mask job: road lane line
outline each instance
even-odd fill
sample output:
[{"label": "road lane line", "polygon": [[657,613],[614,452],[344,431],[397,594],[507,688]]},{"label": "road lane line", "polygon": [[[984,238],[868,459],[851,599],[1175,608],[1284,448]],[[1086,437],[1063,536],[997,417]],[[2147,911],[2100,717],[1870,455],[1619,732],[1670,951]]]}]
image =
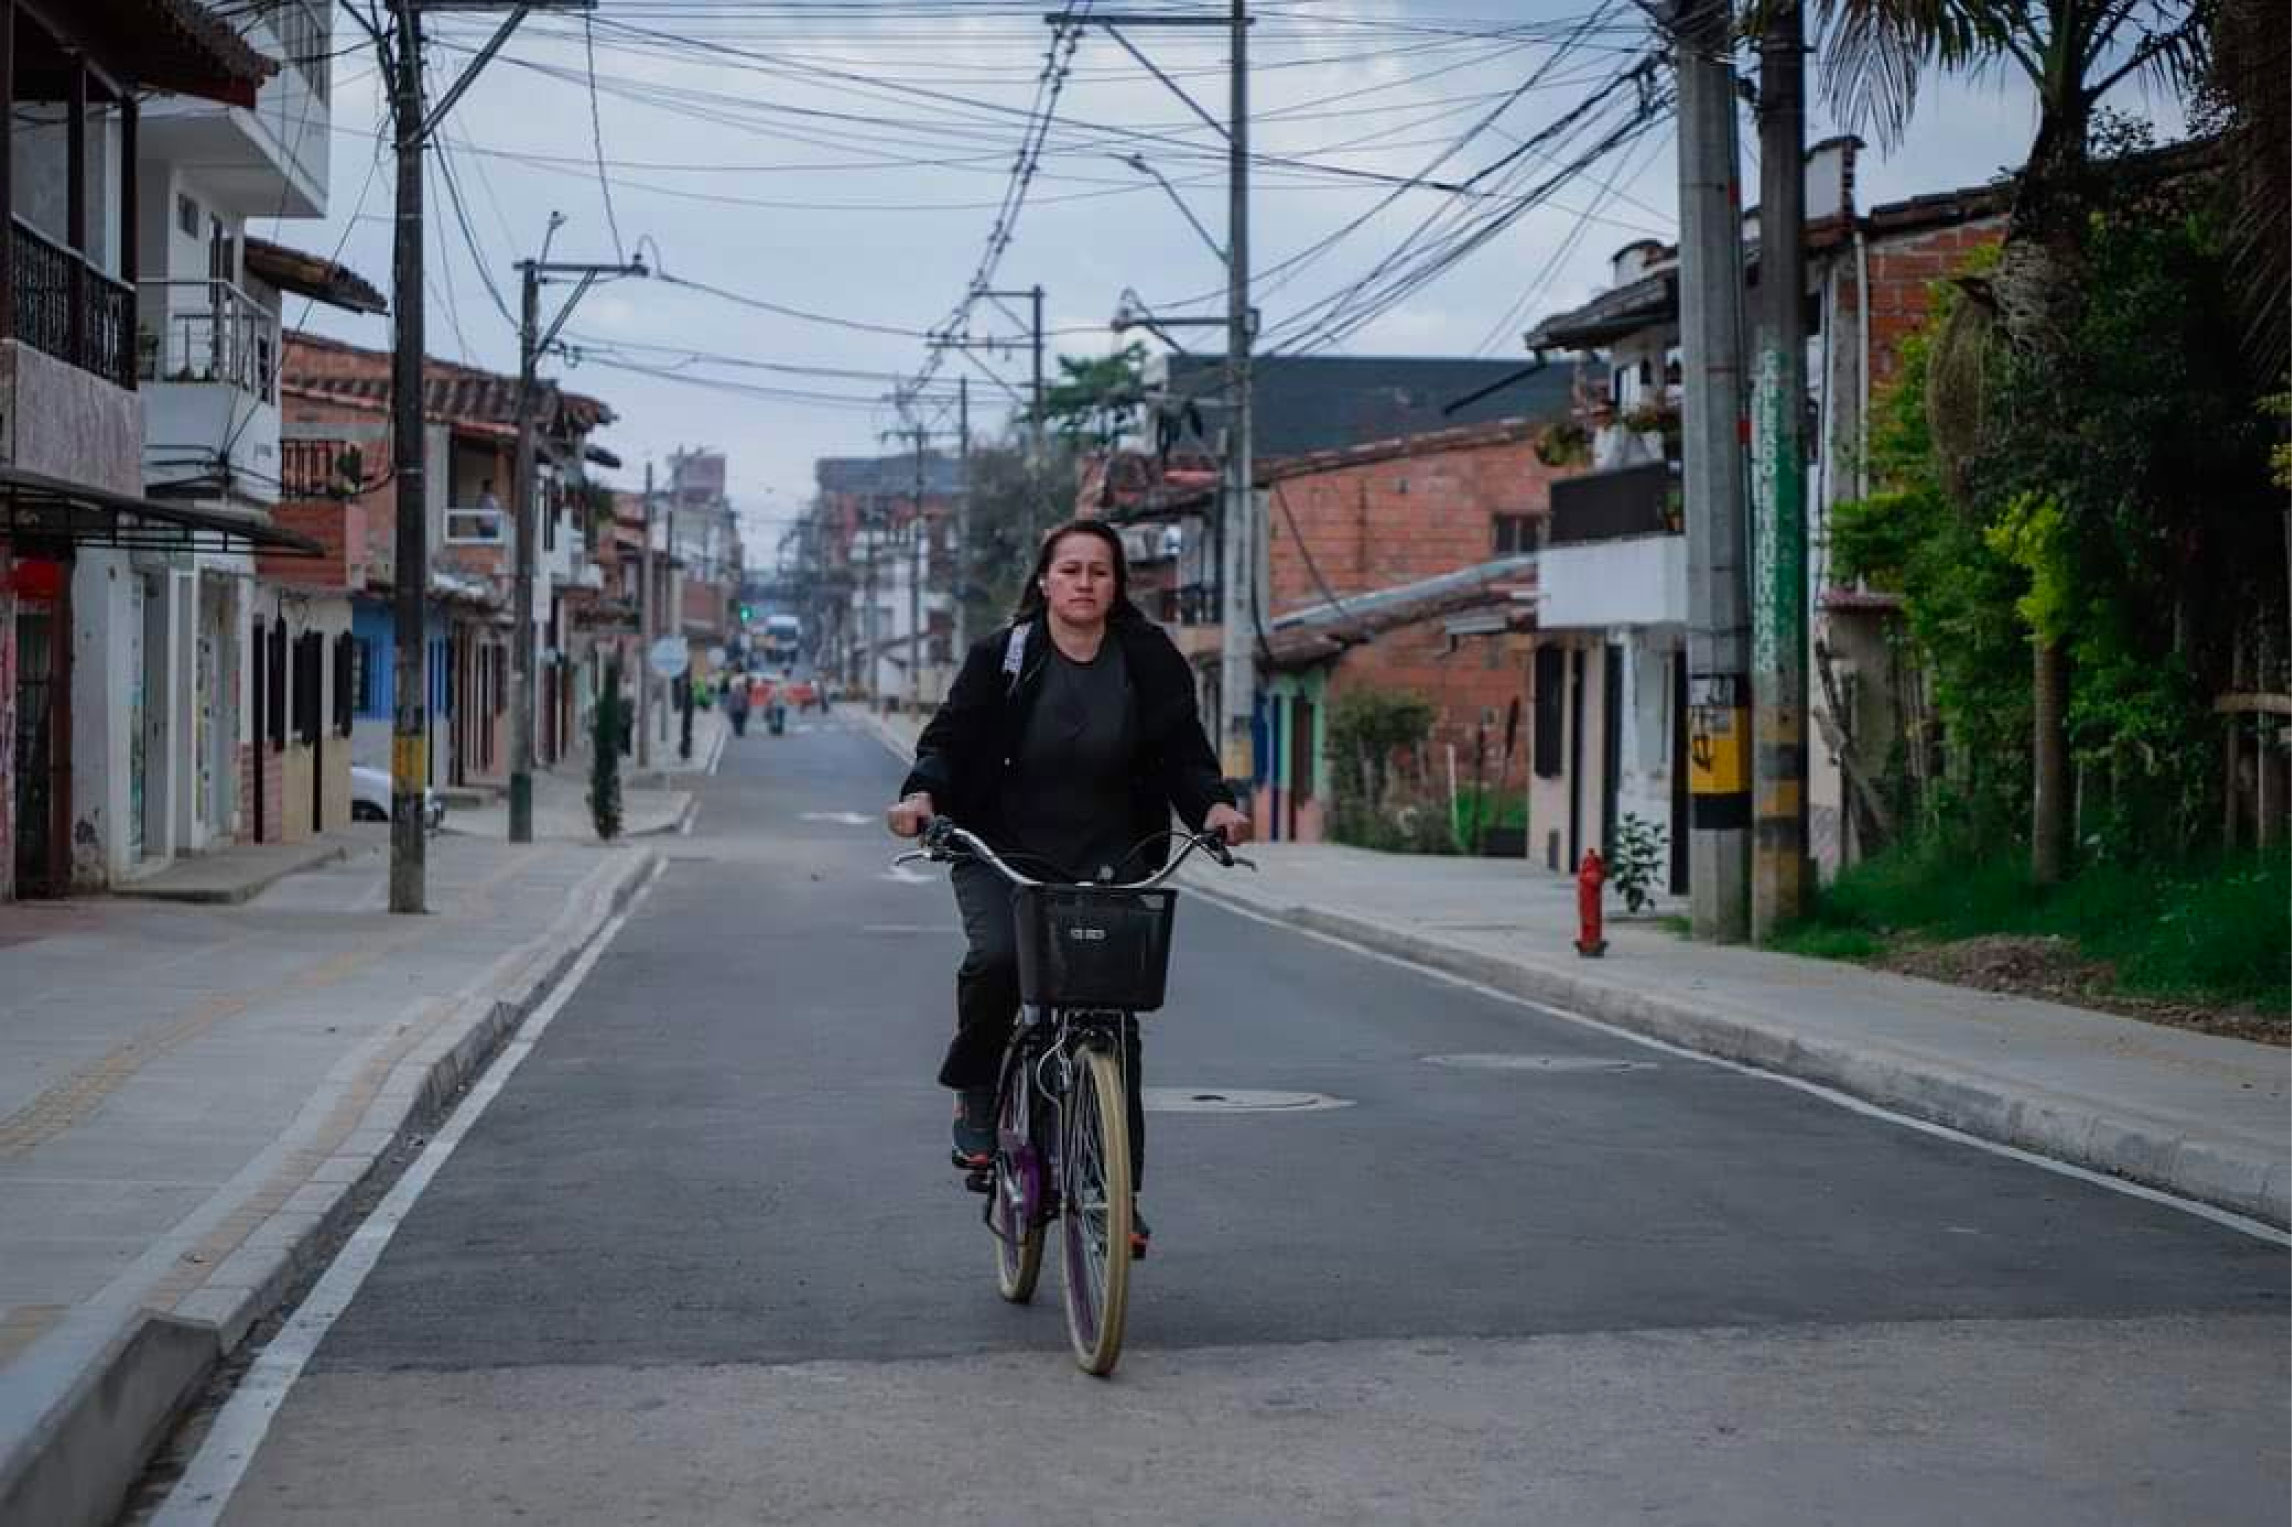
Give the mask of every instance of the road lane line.
[{"label": "road lane line", "polygon": [[1231,914],[1416,973],[1453,987],[1643,1047],[1796,1090],[1858,1114],[2038,1168],[2198,1217],[2278,1246],[2292,1247],[2292,1235],[2264,1222],[2154,1188],[1979,1137],[1877,1105],[1825,1085],[1678,1046],[1318,930],[1299,927],[1198,887],[1186,888],[1199,890],[1203,901]]},{"label": "road lane line", "polygon": [[220,1521],[293,1386],[340,1315],[347,1310],[415,1202],[574,994],[666,868],[658,863],[625,908],[599,930],[549,998],[525,1020],[438,1131],[346,1243],[321,1278],[250,1367],[218,1415],[194,1456],[149,1527],[214,1527]]}]

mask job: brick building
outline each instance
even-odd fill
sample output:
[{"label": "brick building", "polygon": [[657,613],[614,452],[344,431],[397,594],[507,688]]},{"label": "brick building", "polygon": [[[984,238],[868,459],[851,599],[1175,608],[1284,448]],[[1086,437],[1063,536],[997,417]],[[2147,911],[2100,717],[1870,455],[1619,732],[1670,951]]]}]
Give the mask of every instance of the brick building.
[{"label": "brick building", "polygon": [[[425,710],[429,720],[429,783],[438,789],[486,790],[505,784],[509,773],[513,510],[516,500],[516,378],[430,359],[425,364],[424,414],[429,568]],[[287,335],[281,379],[286,491],[281,518],[338,551],[319,586],[300,589],[313,619],[340,606],[342,703],[348,743],[339,764],[389,768],[394,705],[396,487],[391,472],[390,354],[300,332]],[[537,423],[535,647],[536,765],[546,767],[568,750],[579,725],[565,595],[586,583],[590,557],[585,488],[589,433],[612,420],[612,410],[594,398],[550,388],[542,397]],[[296,831],[298,780],[288,779],[282,818]]]},{"label": "brick building", "polygon": [[[1273,838],[1312,841],[1321,837],[1332,783],[1326,746],[1328,706],[1351,689],[1375,688],[1413,693],[1433,704],[1433,755],[1457,749],[1467,781],[1482,769],[1492,791],[1521,778],[1517,747],[1508,772],[1503,765],[1506,735],[1518,740],[1535,572],[1556,473],[1537,456],[1547,421],[1512,417],[1264,462],[1258,475],[1268,512],[1270,590],[1255,814]],[[1197,487],[1120,509],[1149,613],[1166,620],[1213,698],[1223,631],[1212,611],[1187,602],[1167,570],[1205,542],[1214,489]]]}]

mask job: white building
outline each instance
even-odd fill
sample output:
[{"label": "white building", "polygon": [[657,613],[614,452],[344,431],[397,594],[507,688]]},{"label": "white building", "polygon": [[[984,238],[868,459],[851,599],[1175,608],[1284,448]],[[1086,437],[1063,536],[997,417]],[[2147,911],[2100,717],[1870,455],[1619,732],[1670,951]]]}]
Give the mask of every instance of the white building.
[{"label": "white building", "polygon": [[[379,312],[381,295],[335,267],[247,236],[251,218],[318,218],[327,208],[333,8],[316,0],[278,0],[233,12],[227,23],[248,47],[277,65],[247,106],[169,95],[146,102],[135,141],[136,371],[143,403],[142,484],[146,497],[236,523],[268,524],[285,476],[278,395],[282,304],[291,295]],[[332,693],[350,623],[347,599],[317,582],[260,588],[251,549],[85,554],[73,575],[80,657],[75,703],[101,702],[121,737],[79,755],[75,793],[84,805],[103,800],[92,845],[82,840],[75,878],[80,885],[114,883],[163,867],[172,857],[248,837],[298,836],[348,821],[346,758],[325,763],[338,703]]]}]

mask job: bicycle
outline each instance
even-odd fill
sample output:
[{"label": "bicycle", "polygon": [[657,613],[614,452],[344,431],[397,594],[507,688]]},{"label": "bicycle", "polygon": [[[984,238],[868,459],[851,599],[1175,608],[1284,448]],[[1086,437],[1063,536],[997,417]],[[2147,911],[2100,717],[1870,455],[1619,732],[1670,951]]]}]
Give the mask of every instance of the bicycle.
[{"label": "bicycle", "polygon": [[988,1198],[982,1215],[995,1241],[998,1293],[1013,1304],[1030,1302],[1039,1278],[1048,1227],[1056,1219],[1062,1226],[1062,1289],[1069,1338],[1078,1367],[1098,1377],[1111,1373],[1120,1355],[1127,1312],[1135,1186],[1130,1089],[1123,1060],[1139,1015],[1162,1006],[1177,892],[1162,887],[1197,848],[1225,866],[1256,867],[1231,852],[1217,833],[1179,834],[1186,844],[1155,876],[1125,885],[1039,881],[1014,869],[977,837],[941,816],[924,829],[923,848],[900,855],[896,862],[953,862],[959,852],[994,869],[1013,885],[1022,1006],[997,1077],[995,1160],[966,1183]]}]

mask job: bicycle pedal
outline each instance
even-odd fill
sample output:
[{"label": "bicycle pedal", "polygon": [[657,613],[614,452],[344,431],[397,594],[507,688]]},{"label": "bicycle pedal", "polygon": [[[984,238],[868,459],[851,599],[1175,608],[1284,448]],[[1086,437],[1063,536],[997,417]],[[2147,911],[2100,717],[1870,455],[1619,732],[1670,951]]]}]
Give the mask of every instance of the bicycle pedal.
[{"label": "bicycle pedal", "polygon": [[991,1194],[993,1190],[993,1175],[991,1169],[981,1168],[968,1171],[965,1178],[964,1186],[968,1191],[983,1195]]}]

